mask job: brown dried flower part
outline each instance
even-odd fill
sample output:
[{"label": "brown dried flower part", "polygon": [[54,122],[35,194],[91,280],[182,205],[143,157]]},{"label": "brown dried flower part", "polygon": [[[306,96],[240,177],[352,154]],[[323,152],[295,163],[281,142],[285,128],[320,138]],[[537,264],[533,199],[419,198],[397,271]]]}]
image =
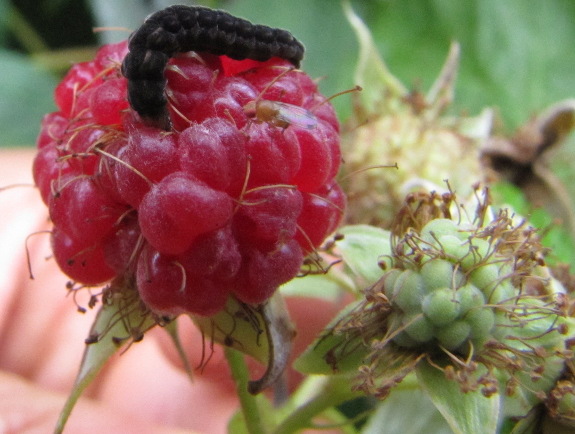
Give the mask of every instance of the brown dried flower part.
[{"label": "brown dried flower part", "polygon": [[521,188],[530,202],[535,206],[543,206],[554,216],[562,220],[571,233],[575,235],[575,220],[574,207],[565,187],[550,166],[552,154],[562,145],[575,126],[575,98],[556,103],[518,128],[512,136],[493,136],[484,142],[481,148],[481,160],[490,181],[503,179]]},{"label": "brown dried flower part", "polygon": [[454,195],[448,192],[441,194],[434,192],[417,192],[408,194],[399,210],[393,220],[390,230],[394,236],[399,237],[405,234],[411,229],[419,233],[430,220],[442,218],[452,219],[452,207],[454,203]]},{"label": "brown dried flower part", "polygon": [[563,379],[557,382],[555,386],[547,396],[546,395],[545,403],[547,410],[547,415],[556,421],[571,428],[575,428],[575,379],[573,376],[573,372],[571,370],[569,378]]},{"label": "brown dried flower part", "polygon": [[460,51],[458,43],[453,43],[444,66],[431,90],[426,95],[416,90],[408,91],[386,70],[382,60],[375,66],[384,69],[378,81],[366,83],[361,71],[357,79],[364,89],[369,89],[370,96],[362,92],[355,95],[354,115],[347,125],[342,138],[342,146],[345,163],[342,167],[348,199],[347,222],[352,223],[366,223],[388,228],[398,208],[408,193],[422,191],[449,191],[447,184],[462,197],[467,197],[472,191],[472,184],[483,180],[479,159],[479,145],[482,135],[474,136],[470,131],[491,131],[491,116],[483,116],[476,119],[447,117],[444,112],[452,102],[454,85],[458,67]]}]

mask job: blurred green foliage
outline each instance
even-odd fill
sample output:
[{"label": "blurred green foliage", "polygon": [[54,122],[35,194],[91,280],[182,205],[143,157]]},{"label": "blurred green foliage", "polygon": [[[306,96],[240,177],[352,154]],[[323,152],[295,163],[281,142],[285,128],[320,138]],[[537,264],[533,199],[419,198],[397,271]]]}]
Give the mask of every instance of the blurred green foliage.
[{"label": "blurred green foliage", "polygon": [[[452,40],[458,40],[462,47],[462,62],[454,110],[474,114],[486,106],[497,106],[509,130],[518,125],[530,115],[552,102],[573,95],[575,63],[575,51],[571,50],[571,41],[575,40],[575,2],[571,0],[401,0],[356,0],[351,3],[371,29],[382,54],[391,69],[407,86],[427,90],[438,72]],[[33,145],[42,113],[53,110],[52,92],[58,78],[72,62],[89,59],[97,44],[128,37],[129,30],[92,33],[93,26],[135,28],[150,13],[175,2],[166,0],[0,0],[0,129],[0,145]],[[357,43],[343,14],[340,0],[210,0],[201,4],[224,9],[255,22],[288,29],[306,44],[307,50],[303,67],[313,76],[322,78],[322,90],[328,95],[353,86],[353,71],[357,56]],[[349,111],[349,97],[340,97],[334,102],[344,118]],[[180,0],[175,3],[196,3]]]}]

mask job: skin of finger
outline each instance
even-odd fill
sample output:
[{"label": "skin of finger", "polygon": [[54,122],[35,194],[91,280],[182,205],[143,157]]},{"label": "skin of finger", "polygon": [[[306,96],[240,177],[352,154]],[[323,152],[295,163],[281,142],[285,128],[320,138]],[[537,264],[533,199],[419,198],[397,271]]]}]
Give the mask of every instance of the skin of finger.
[{"label": "skin of finger", "polygon": [[[57,391],[69,390],[73,382],[73,377],[69,372],[74,372],[80,361],[84,346],[83,342],[92,320],[89,314],[84,316],[77,314],[75,306],[65,287],[67,279],[57,268],[53,260],[47,259],[50,255],[49,235],[43,231],[49,230],[47,210],[35,188],[19,186],[0,191],[0,209],[4,223],[0,229],[0,325],[0,369],[11,372],[36,381],[41,385]],[[0,155],[0,186],[31,182],[30,168],[34,154],[32,150],[1,150]],[[30,269],[27,263],[27,252],[30,260]],[[30,279],[30,271],[34,274],[34,279]]]},{"label": "skin of finger", "polygon": [[[56,393],[43,389],[15,374],[0,372],[0,433],[47,433],[53,431],[57,417],[65,400],[65,395]],[[64,432],[79,434],[98,434],[104,432],[130,434],[161,434],[194,433],[189,430],[168,427],[160,424],[151,424],[147,419],[127,414],[99,401],[81,398],[74,411]]]},{"label": "skin of finger", "polygon": [[[65,278],[52,260],[45,260],[50,253],[48,237],[39,235],[25,241],[28,234],[48,228],[46,207],[42,204],[37,191],[27,186],[3,191],[0,197],[0,208],[8,224],[0,232],[0,241],[9,253],[0,261],[0,273],[3,277],[0,298],[1,318],[6,318],[0,326],[0,369],[6,374],[17,374],[22,382],[29,381],[27,391],[35,387],[39,393],[61,392],[65,394],[71,390],[84,348],[84,340],[87,335],[95,313],[78,314],[72,297],[66,297]],[[188,429],[198,426],[201,432],[225,432],[226,421],[237,407],[234,389],[217,387],[211,382],[201,382],[192,388],[186,375],[172,366],[157,348],[157,343],[152,339],[147,339],[110,362],[96,380],[88,394],[98,398],[98,405],[108,405],[123,414],[146,421],[151,425],[157,423],[168,426],[182,426]],[[29,181],[33,152],[23,150],[10,152],[0,150],[0,185]],[[38,406],[39,418],[52,428],[63,403],[61,399],[54,408]],[[18,420],[19,401],[13,401],[11,408],[4,407],[5,420]],[[30,281],[26,257],[28,249],[35,279]],[[75,409],[70,420],[71,427],[81,418],[82,412]],[[0,395],[10,397],[7,383],[0,385]],[[206,414],[214,414],[218,417],[207,418]],[[22,412],[33,418],[33,412]],[[190,406],[194,402],[203,404]]]},{"label": "skin of finger", "polygon": [[158,340],[145,336],[143,341],[133,345],[123,354],[115,359],[114,369],[108,372],[102,382],[98,397],[118,409],[122,409],[127,414],[139,414],[144,407],[148,417],[156,423],[163,423],[175,426],[186,427],[206,433],[227,433],[227,422],[239,407],[234,386],[228,387],[224,379],[229,378],[228,366],[223,366],[219,378],[196,376],[192,382],[184,372],[169,361],[160,347]]},{"label": "skin of finger", "polygon": [[21,287],[21,282],[28,280],[28,274],[22,275],[26,263],[25,250],[25,241],[31,230],[35,230],[46,216],[37,203],[37,192],[30,186],[32,181],[30,166],[33,153],[29,150],[18,151],[14,150],[0,150],[0,208],[2,222],[0,229],[0,284],[0,332],[10,320],[9,310],[18,294],[17,288]]}]

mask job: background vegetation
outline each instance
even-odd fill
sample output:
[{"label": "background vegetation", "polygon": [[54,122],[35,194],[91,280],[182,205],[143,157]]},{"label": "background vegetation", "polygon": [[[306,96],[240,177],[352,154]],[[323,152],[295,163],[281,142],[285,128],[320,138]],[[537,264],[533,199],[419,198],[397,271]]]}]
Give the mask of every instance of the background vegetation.
[{"label": "background vegetation", "polygon": [[[409,87],[424,91],[428,89],[441,68],[451,41],[460,41],[462,54],[453,113],[478,114],[484,107],[495,107],[499,116],[499,130],[510,132],[530,117],[554,102],[575,96],[575,0],[351,0],[353,7],[371,29],[381,54],[392,72]],[[0,0],[0,146],[33,146],[42,115],[55,109],[52,97],[54,87],[73,62],[90,60],[99,45],[127,38],[131,30],[136,29],[148,14],[174,3],[197,4],[224,9],[255,22],[288,29],[305,43],[307,49],[303,67],[311,76],[321,78],[321,89],[328,95],[353,87],[358,44],[349,24],[344,16],[340,0],[207,0],[194,2],[190,0]],[[575,140],[572,136],[553,158],[553,168],[560,176],[575,200],[575,170],[571,168],[575,149]],[[344,97],[333,100],[343,121],[350,112],[349,98]]]},{"label": "background vegetation", "polygon": [[[463,0],[356,0],[351,2],[372,30],[382,54],[392,71],[407,85],[426,90],[441,66],[451,40],[460,41],[462,48],[462,61],[454,110],[474,114],[486,106],[497,106],[507,129],[511,129],[535,112],[555,101],[573,96],[575,81],[575,51],[571,48],[575,37],[575,3],[571,0]],[[54,108],[51,96],[54,85],[72,62],[90,59],[98,44],[125,38],[149,13],[173,3],[200,4],[224,9],[256,22],[289,29],[306,44],[307,52],[303,66],[312,76],[323,77],[323,91],[328,94],[353,86],[353,69],[357,56],[357,44],[338,0],[215,0],[203,2],[159,0],[0,0],[0,145],[33,145],[42,114]],[[93,27],[122,27],[127,30],[93,31]],[[344,117],[346,100],[337,102]]]}]

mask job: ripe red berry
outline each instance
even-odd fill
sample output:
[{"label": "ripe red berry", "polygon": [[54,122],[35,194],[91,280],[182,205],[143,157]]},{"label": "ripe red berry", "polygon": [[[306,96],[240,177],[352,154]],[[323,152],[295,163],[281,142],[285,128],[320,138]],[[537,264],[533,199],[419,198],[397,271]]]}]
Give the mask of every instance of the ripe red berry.
[{"label": "ripe red berry", "polygon": [[122,119],[122,112],[128,108],[128,103],[125,97],[127,89],[126,81],[121,77],[109,79],[96,88],[90,96],[89,106],[95,122],[101,125],[109,125],[120,124]]},{"label": "ripe red berry", "polygon": [[101,244],[86,242],[83,240],[75,240],[57,227],[52,230],[52,246],[54,257],[60,268],[72,279],[78,282],[88,285],[95,285],[107,281],[115,276],[115,272],[106,262],[103,249]]},{"label": "ripe red berry", "polygon": [[292,279],[298,272],[301,266],[303,259],[302,251],[297,241],[292,239],[284,243],[280,243],[272,250],[248,249],[245,253],[245,263],[234,290],[234,294],[241,300],[247,303],[260,303],[270,297],[278,286]]},{"label": "ripe red berry", "polygon": [[144,198],[138,209],[140,226],[143,234],[147,241],[161,253],[175,255],[185,252],[198,236],[221,228],[230,224],[233,212],[233,206],[232,199],[226,193],[215,190],[182,172],[175,172],[154,185]]},{"label": "ripe red berry", "polygon": [[67,180],[56,194],[52,196],[49,205],[51,218],[55,226],[65,232],[74,239],[87,244],[100,241],[114,229],[117,223],[129,207],[114,202],[101,190],[91,177],[74,177]]},{"label": "ripe red berry", "polygon": [[[37,143],[39,151],[33,166],[34,178],[54,222],[52,241],[55,259],[69,278],[86,285],[101,284],[118,275],[135,279],[141,298],[150,308],[161,315],[188,312],[209,316],[222,308],[230,294],[247,303],[262,303],[281,285],[297,275],[305,255],[319,246],[341,221],[346,198],[334,179],[340,164],[338,125],[332,106],[318,92],[315,82],[288,62],[275,57],[265,62],[232,60],[224,56],[202,53],[172,58],[164,74],[172,131],[165,131],[148,125],[128,106],[126,82],[119,69],[127,50],[126,42],[102,47],[94,61],[75,65],[54,91],[59,111],[45,116]],[[252,113],[264,99],[268,107],[281,109],[258,117]],[[297,121],[303,113],[308,122]]]},{"label": "ripe red berry", "polygon": [[[322,187],[322,189],[314,193],[304,193],[302,211],[297,219],[298,231],[295,237],[306,254],[320,245],[326,237],[336,229],[340,222],[340,216],[343,212],[346,204],[345,195],[339,185],[335,183]],[[318,226],[317,221],[325,223]]]},{"label": "ripe red berry", "polygon": [[222,309],[229,295],[228,291],[225,286],[220,286],[211,279],[196,275],[189,270],[176,258],[164,255],[148,246],[140,255],[137,267],[137,285],[143,301],[157,312],[162,314],[173,315],[190,312],[206,315],[213,314]]},{"label": "ripe red berry", "polygon": [[56,104],[64,116],[69,118],[78,112],[77,98],[89,87],[97,72],[93,62],[86,62],[74,65],[55,89],[55,100]]}]

